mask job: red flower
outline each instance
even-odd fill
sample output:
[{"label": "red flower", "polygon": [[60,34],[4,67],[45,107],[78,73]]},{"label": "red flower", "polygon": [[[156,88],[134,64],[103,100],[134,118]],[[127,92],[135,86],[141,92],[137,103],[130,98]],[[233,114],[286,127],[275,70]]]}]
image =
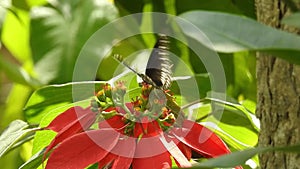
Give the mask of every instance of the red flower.
[{"label": "red flower", "polygon": [[[91,164],[99,162],[99,168],[106,166],[111,166],[111,168],[129,168],[131,165],[133,169],[138,168],[171,168],[172,164],[170,156],[174,158],[178,166],[183,167],[189,167],[192,165],[188,162],[191,158],[191,149],[205,157],[210,158],[229,153],[230,151],[220,138],[211,131],[200,124],[187,120],[184,121],[181,127],[173,127],[170,131],[165,133],[161,130],[157,121],[146,121],[146,123],[135,123],[133,135],[129,136],[125,135],[127,125],[126,120],[123,115],[119,114],[112,117],[99,123],[99,129],[81,132],[89,125],[92,120],[84,117],[93,117],[94,112],[77,107],[66,111],[56,118],[47,128],[58,132],[57,136],[49,146],[47,150],[51,150],[56,145],[61,142],[54,150],[50,156],[46,166],[47,169],[72,168],[84,168]],[[74,112],[78,109],[78,113]]]},{"label": "red flower", "polygon": [[96,114],[90,111],[89,108],[85,109],[83,109],[80,107],[76,106],[69,109],[64,112],[54,119],[46,128],[46,129],[50,129],[54,131],[58,132],[56,136],[52,141],[45,151],[45,155],[54,147],[61,142],[71,136],[84,130],[88,128],[94,123]]},{"label": "red flower", "polygon": [[[130,168],[137,169],[151,169],[172,168],[172,163],[171,156],[175,161],[178,167],[191,167],[190,159],[193,151],[201,155],[206,158],[211,158],[230,153],[230,151],[224,142],[215,134],[204,126],[189,120],[184,120],[180,126],[174,126],[174,117],[169,109],[156,107],[155,108],[155,114],[147,109],[147,93],[148,89],[144,92],[141,100],[128,103],[124,107],[120,106],[115,106],[108,100],[109,104],[103,101],[107,100],[103,91],[96,97],[102,100],[99,108],[95,107],[84,109],[77,107],[71,108],[66,111],[54,119],[46,128],[58,132],[57,135],[47,148],[45,154],[52,150],[46,165],[46,169],[72,168],[79,169],[84,168],[97,162],[100,169],[106,167],[116,169],[122,168],[126,169]],[[90,127],[98,116],[103,119],[98,122],[98,129],[91,129]],[[162,109],[162,113],[156,111]],[[100,110],[98,113],[94,110]]]}]

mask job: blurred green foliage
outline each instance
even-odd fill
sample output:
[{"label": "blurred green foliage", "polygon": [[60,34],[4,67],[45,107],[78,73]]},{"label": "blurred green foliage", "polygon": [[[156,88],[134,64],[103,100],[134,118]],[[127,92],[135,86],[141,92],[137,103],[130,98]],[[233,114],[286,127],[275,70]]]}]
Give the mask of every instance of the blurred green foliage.
[{"label": "blurred green foliage", "polygon": [[[0,132],[13,120],[20,119],[33,123],[43,123],[50,120],[46,118],[42,120],[42,113],[47,113],[55,107],[64,106],[71,103],[69,94],[71,89],[65,86],[52,89],[56,87],[44,87],[53,84],[62,84],[72,81],[74,68],[78,55],[86,42],[98,29],[120,17],[135,13],[148,12],[162,12],[183,17],[202,29],[207,29],[206,33],[216,47],[225,71],[227,87],[227,94],[229,99],[218,104],[226,104],[224,117],[221,118],[220,129],[216,132],[235,150],[255,146],[257,142],[257,129],[250,118],[256,108],[256,86],[255,69],[256,65],[255,51],[262,51],[271,52],[291,62],[300,64],[300,60],[293,55],[300,53],[300,37],[273,29],[264,27],[256,22],[254,0],[213,0],[209,1],[199,0],[146,0],[142,1],[136,0],[131,1],[125,0],[67,0],[54,1],[38,0],[2,0],[0,4],[0,35],[1,39],[0,62]],[[126,56],[140,49],[151,48],[154,42],[154,35],[142,35],[128,38],[118,43],[104,59],[94,80],[108,80],[114,77],[113,73],[119,64],[109,56],[113,52],[122,54]],[[188,65],[200,88],[199,93],[204,98],[211,87],[207,72],[203,64],[188,46],[171,38],[171,52],[181,57],[185,64]],[[32,141],[11,151],[0,159],[0,165],[7,169],[13,169],[17,168],[31,157]],[[209,102],[192,110],[199,112],[199,119],[206,114],[217,113],[218,109]],[[299,13],[284,20],[285,24],[299,26]],[[195,40],[187,29],[182,26],[182,36],[191,41]],[[145,18],[135,21],[140,29],[146,29],[143,24]],[[177,99],[188,105],[188,99],[178,95]],[[34,144],[40,144],[44,135],[38,134],[36,138],[41,138]],[[173,85],[171,89],[176,95],[179,88]],[[218,118],[212,116],[210,120],[217,123]],[[217,43],[222,43],[226,48],[218,48]],[[51,118],[60,111],[58,110],[52,112]],[[262,36],[267,32],[269,33],[265,40]],[[28,100],[29,100],[25,112],[24,108]],[[29,96],[36,90],[30,100]],[[284,43],[277,39],[285,39]],[[232,129],[239,126],[239,130]],[[39,151],[39,147],[33,151]],[[193,13],[194,9],[199,11]]]}]

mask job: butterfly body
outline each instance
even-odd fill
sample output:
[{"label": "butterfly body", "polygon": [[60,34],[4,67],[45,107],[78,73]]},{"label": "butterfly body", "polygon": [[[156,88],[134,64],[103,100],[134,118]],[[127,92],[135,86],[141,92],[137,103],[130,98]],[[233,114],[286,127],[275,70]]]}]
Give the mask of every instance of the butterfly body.
[{"label": "butterfly body", "polygon": [[151,53],[147,63],[145,74],[143,74],[139,73],[132,68],[125,62],[123,60],[121,56],[119,55],[114,55],[114,57],[131,70],[135,73],[142,78],[143,81],[154,86],[156,88],[158,88],[164,90],[168,89],[171,85],[171,69],[172,65],[170,60],[169,57],[169,51],[168,53],[169,47],[169,41],[167,36],[162,34],[160,34],[156,43]]},{"label": "butterfly body", "polygon": [[169,51],[168,53],[169,47],[169,41],[166,35],[159,35],[159,37],[149,58],[147,65],[145,74],[152,79],[153,82],[158,86],[165,90],[169,88],[171,84],[171,69],[172,65],[170,60],[169,57]]}]

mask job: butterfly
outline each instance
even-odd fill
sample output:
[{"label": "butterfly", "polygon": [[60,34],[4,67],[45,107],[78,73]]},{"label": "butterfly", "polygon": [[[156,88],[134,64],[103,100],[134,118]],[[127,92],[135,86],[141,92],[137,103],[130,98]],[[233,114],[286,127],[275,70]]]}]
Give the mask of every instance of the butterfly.
[{"label": "butterfly", "polygon": [[[171,75],[172,75],[171,69],[173,65],[172,64],[169,58],[169,46],[170,42],[167,36],[163,34],[159,34],[157,42],[156,42],[148,60],[146,68],[145,74],[139,73],[128,65],[123,59],[121,55],[117,54],[114,55],[115,60],[116,59],[125,66],[142,78],[142,80],[148,84],[150,84],[156,88],[164,90],[168,90],[171,85],[172,81]],[[167,107],[174,112],[175,117],[179,119],[176,123],[180,124],[184,118],[184,114],[182,111],[180,106],[174,101],[173,96],[168,93],[169,92],[164,92],[167,100]]]},{"label": "butterfly", "polygon": [[172,80],[171,77],[172,71],[171,73],[172,64],[169,58],[169,44],[170,42],[167,36],[163,34],[159,34],[157,42],[156,42],[148,60],[146,68],[145,74],[139,73],[129,66],[123,59],[121,55],[117,54],[114,55],[114,58],[124,65],[132,71],[142,78],[142,80],[148,84],[150,84],[157,88],[164,90],[167,90],[171,85]]}]

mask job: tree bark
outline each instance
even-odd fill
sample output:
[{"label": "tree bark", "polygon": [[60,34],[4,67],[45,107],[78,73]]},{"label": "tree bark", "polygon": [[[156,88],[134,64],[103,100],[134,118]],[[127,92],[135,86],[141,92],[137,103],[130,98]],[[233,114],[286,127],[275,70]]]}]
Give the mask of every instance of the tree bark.
[{"label": "tree bark", "polygon": [[[256,115],[261,120],[261,130],[259,138],[259,146],[277,146],[292,145],[300,142],[300,66],[294,65],[278,58],[275,58],[263,53],[259,53],[257,56],[257,86],[258,90]],[[299,30],[279,24],[282,17],[289,14],[291,9],[287,5],[286,0],[256,0],[257,16],[258,21],[270,26],[295,33],[299,33]],[[273,152],[259,155],[261,169],[300,169],[300,154],[292,153]],[[298,5],[294,3],[294,7]]]}]

